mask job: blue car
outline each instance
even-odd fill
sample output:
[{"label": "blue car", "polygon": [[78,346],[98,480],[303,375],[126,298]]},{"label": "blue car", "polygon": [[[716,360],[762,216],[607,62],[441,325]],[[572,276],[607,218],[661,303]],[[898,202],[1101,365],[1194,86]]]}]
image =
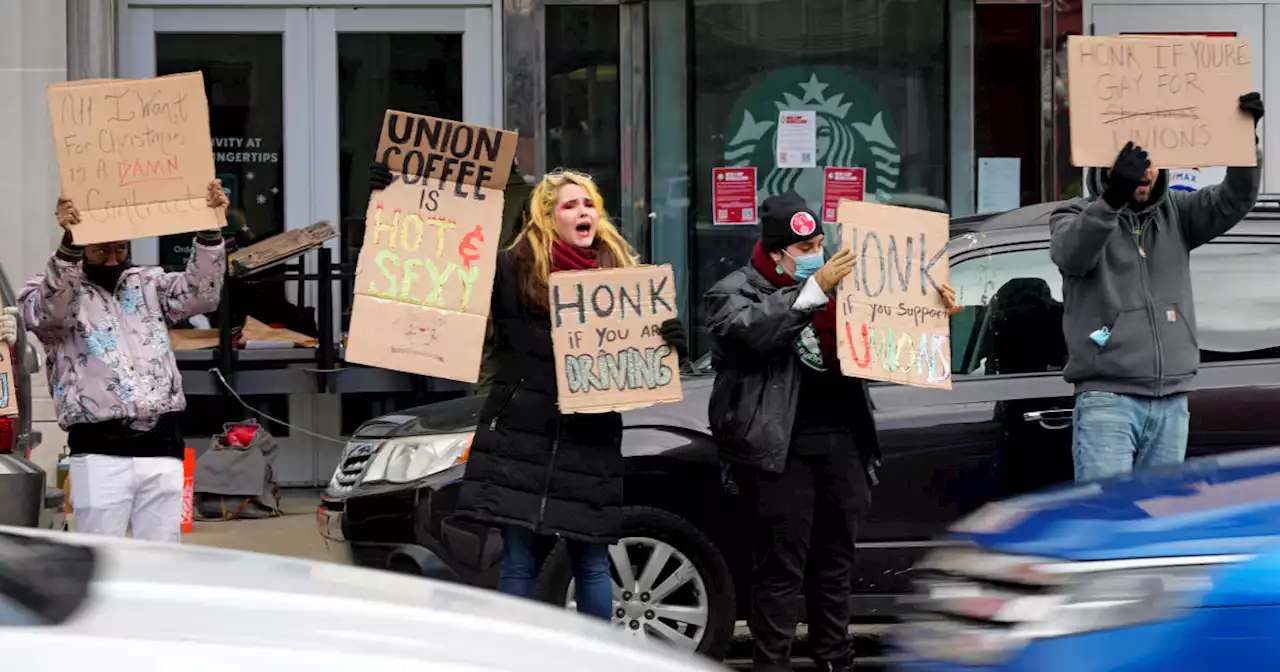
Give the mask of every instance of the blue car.
[{"label": "blue car", "polygon": [[1066,486],[985,506],[950,528],[947,547],[931,552],[914,571],[914,588],[892,640],[900,655],[899,669],[924,672],[971,672],[979,670],[1052,672],[1216,670],[1280,670],[1280,447],[1189,461],[1177,468],[1095,483]]}]

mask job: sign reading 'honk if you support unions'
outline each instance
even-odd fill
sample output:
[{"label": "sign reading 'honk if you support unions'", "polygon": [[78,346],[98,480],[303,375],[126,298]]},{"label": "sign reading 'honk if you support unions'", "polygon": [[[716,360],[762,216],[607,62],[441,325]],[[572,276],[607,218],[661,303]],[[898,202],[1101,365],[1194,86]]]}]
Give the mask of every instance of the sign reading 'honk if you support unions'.
[{"label": "sign reading 'honk if you support unions'", "polygon": [[1130,141],[1147,150],[1153,166],[1164,168],[1215,166],[1253,166],[1257,164],[1252,116],[1239,109],[1239,97],[1251,91],[1254,53],[1248,40],[1239,38],[1178,36],[1174,37],[1138,36],[1114,37],[1072,36],[1069,40],[1069,87],[1072,160],[1079,167],[1111,167],[1119,151]]}]

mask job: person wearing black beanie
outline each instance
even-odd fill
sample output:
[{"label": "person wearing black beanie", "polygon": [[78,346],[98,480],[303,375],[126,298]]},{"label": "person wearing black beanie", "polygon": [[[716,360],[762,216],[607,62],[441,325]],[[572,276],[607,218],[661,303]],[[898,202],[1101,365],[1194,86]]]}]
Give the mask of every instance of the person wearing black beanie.
[{"label": "person wearing black beanie", "polygon": [[813,561],[807,607],[811,651],[819,670],[840,671],[851,669],[855,652],[847,632],[856,522],[870,505],[870,488],[880,453],[868,395],[863,381],[841,375],[836,354],[836,312],[832,294],[841,280],[853,270],[857,257],[846,248],[825,259],[824,234],[814,213],[797,193],[791,192],[765,199],[761,206],[760,237],[749,263],[718,282],[704,297],[716,377],[709,409],[712,432],[746,499],[754,503],[756,519],[751,527],[752,585],[749,624],[755,643],[753,671],[791,670],[790,653],[809,558]]}]

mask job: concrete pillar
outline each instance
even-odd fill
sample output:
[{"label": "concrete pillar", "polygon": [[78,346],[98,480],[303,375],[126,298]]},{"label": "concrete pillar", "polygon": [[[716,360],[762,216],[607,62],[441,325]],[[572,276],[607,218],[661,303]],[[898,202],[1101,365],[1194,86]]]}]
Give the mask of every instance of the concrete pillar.
[{"label": "concrete pillar", "polygon": [[67,80],[116,77],[117,72],[117,2],[113,0],[66,0]]},{"label": "concrete pillar", "polygon": [[[12,288],[18,292],[29,277],[43,269],[60,235],[53,214],[60,188],[45,87],[67,79],[67,3],[44,0],[0,0],[0,203],[4,203],[7,216],[0,218],[0,263]],[[43,432],[45,441],[34,451],[33,460],[53,475],[57,454],[65,443],[65,435],[57,430],[43,372],[32,376],[32,418],[34,428]]]}]

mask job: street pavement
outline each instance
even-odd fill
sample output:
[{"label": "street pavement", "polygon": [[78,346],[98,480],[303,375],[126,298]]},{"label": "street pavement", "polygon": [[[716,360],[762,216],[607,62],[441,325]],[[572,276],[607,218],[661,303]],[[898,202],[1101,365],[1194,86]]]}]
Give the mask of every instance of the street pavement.
[{"label": "street pavement", "polygon": [[[321,494],[319,490],[286,489],[281,491],[282,516],[270,519],[230,521],[198,521],[193,524],[193,531],[183,537],[183,544],[225,548],[322,561],[330,560],[317,529],[315,516]],[[744,623],[739,622],[735,635],[735,640],[725,664],[732,670],[750,670],[750,643]],[[873,635],[883,630],[883,626],[864,626],[852,627],[859,643],[859,650],[872,654],[881,654]],[[883,671],[886,658],[875,655],[859,660],[858,670]],[[794,670],[811,670],[815,667],[806,657],[805,645],[802,641],[797,644]],[[804,629],[802,625],[800,634],[803,639]]]}]

